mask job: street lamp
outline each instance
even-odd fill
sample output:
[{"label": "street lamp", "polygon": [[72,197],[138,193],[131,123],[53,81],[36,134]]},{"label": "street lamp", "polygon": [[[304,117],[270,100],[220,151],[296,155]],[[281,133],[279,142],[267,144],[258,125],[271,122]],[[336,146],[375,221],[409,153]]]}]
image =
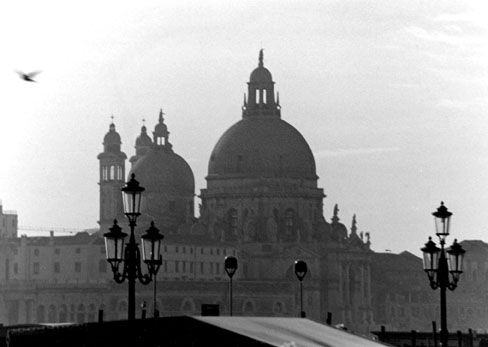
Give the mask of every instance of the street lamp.
[{"label": "street lamp", "polygon": [[[114,280],[118,283],[123,283],[127,278],[128,282],[128,320],[135,320],[135,288],[136,278],[142,284],[147,284],[152,281],[152,276],[156,276],[162,261],[160,253],[161,242],[163,238],[159,231],[152,222],[150,227],[142,237],[142,259],[148,268],[149,274],[142,274],[140,265],[141,259],[139,248],[135,240],[135,236],[134,232],[137,218],[140,214],[141,200],[144,189],[135,178],[133,173],[130,179],[122,189],[124,205],[124,212],[129,221],[130,231],[129,243],[127,242],[124,250],[124,240],[127,236],[118,225],[116,220],[108,233],[104,234],[107,261],[110,263],[114,276]],[[124,263],[122,272],[119,272],[119,267],[122,262]]]},{"label": "street lamp", "polygon": [[226,258],[225,256],[224,266],[225,270],[228,275],[230,280],[229,285],[229,296],[230,316],[234,315],[233,314],[233,307],[232,278],[235,273],[236,272],[238,267],[238,263],[237,259],[233,256],[227,256]]},{"label": "street lamp", "polygon": [[462,265],[465,251],[456,239],[449,249],[445,250],[445,240],[449,233],[451,212],[448,211],[443,202],[441,202],[441,206],[433,214],[435,218],[436,234],[439,238],[440,249],[433,241],[431,237],[422,249],[423,255],[423,264],[424,270],[427,274],[431,288],[434,289],[440,288],[440,317],[441,321],[440,342],[440,346],[444,347],[448,346],[448,337],[446,307],[446,289],[453,290],[456,288],[462,271]]},{"label": "street lamp", "polygon": [[301,260],[297,260],[294,264],[294,270],[300,284],[300,308],[301,308],[300,312],[300,316],[301,318],[305,318],[306,316],[305,312],[303,309],[303,291],[302,282],[308,270],[306,262],[305,262]]}]

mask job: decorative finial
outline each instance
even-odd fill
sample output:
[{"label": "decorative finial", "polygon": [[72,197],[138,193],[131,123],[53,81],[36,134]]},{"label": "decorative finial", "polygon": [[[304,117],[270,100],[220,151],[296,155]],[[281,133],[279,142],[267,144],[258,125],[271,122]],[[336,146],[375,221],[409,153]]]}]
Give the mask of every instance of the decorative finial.
[{"label": "decorative finial", "polygon": [[338,204],[335,204],[333,212],[332,222],[335,223],[336,223],[340,220],[338,216],[339,208],[338,209]]},{"label": "decorative finial", "polygon": [[163,115],[165,115],[165,114],[162,109],[161,107],[159,115],[159,122],[162,123],[164,122],[164,118]]},{"label": "decorative finial", "polygon": [[110,118],[111,118],[113,124],[114,119],[114,115],[112,114]]},{"label": "decorative finial", "polygon": [[277,92],[277,104],[279,107],[280,103],[279,92]]},{"label": "decorative finial", "polygon": [[257,66],[262,67],[263,67],[263,49],[261,49],[259,55],[259,65]]},{"label": "decorative finial", "polygon": [[354,214],[352,219],[351,232],[355,234],[357,230],[357,227],[356,214]]},{"label": "decorative finial", "polygon": [[144,127],[145,125],[145,121],[146,121],[144,117],[142,120],[143,124]]},{"label": "decorative finial", "polygon": [[365,233],[366,239],[366,244],[369,244],[367,245],[371,244],[370,237],[370,233],[368,232]]}]

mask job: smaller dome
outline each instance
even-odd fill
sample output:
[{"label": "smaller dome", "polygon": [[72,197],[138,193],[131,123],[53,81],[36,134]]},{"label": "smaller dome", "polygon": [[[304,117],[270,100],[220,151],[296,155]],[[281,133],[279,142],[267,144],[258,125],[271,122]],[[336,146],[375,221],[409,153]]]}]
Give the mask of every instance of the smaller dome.
[{"label": "smaller dome", "polygon": [[135,145],[138,147],[148,146],[148,147],[152,145],[152,141],[150,137],[148,135],[146,126],[142,126],[141,129],[141,134],[137,137]]},{"label": "smaller dome", "polygon": [[251,73],[250,78],[250,82],[271,82],[272,80],[272,76],[270,72],[267,68],[263,67],[258,67]]},{"label": "smaller dome", "polygon": [[109,132],[104,136],[104,140],[103,144],[106,145],[120,145],[121,143],[121,138],[117,131],[116,133],[115,124],[113,123],[111,123],[109,128]]},{"label": "smaller dome", "polygon": [[194,193],[194,186],[195,186],[193,173],[190,167],[185,160],[170,149],[162,147],[153,147],[148,153],[135,163],[129,174],[134,173],[141,184],[146,188],[147,192],[160,193],[170,193],[182,196],[192,196]]},{"label": "smaller dome", "polygon": [[264,67],[263,60],[263,51],[261,48],[259,55],[259,63],[257,68],[253,70],[250,76],[250,83],[255,82],[272,82],[272,76],[270,72],[267,68]]}]

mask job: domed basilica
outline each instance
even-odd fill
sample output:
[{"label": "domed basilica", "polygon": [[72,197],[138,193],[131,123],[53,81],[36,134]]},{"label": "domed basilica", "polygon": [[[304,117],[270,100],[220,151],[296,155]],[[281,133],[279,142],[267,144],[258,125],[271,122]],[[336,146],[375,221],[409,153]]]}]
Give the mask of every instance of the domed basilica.
[{"label": "domed basilica", "polygon": [[[282,299],[283,311],[295,316],[297,300],[294,287],[296,280],[292,266],[296,259],[305,259],[310,269],[305,282],[306,299],[305,311],[311,317],[325,322],[327,311],[333,314],[334,319],[356,329],[365,331],[373,324],[370,287],[369,234],[358,233],[354,215],[350,231],[340,222],[336,204],[330,223],[323,216],[324,190],[318,187],[315,160],[309,145],[297,129],[282,119],[279,94],[275,93],[272,75],[264,65],[261,49],[257,68],[251,73],[242,109],[242,117],[221,136],[210,155],[206,188],[201,190],[200,218],[194,217],[194,177],[190,167],[183,158],[176,154],[169,140],[169,133],[161,111],[151,139],[144,125],[135,143],[136,154],[130,158],[131,171],[146,189],[141,225],[147,225],[151,219],[172,240],[201,240],[216,245],[232,245],[237,251],[240,267],[239,285],[244,293],[249,292],[249,299],[258,296],[253,302],[253,314],[263,314],[269,310],[269,295]],[[100,154],[100,223],[102,231],[107,230],[115,217],[122,218],[120,190],[126,176],[124,171],[125,155],[120,149],[121,141],[112,124],[104,140],[104,152]]]}]

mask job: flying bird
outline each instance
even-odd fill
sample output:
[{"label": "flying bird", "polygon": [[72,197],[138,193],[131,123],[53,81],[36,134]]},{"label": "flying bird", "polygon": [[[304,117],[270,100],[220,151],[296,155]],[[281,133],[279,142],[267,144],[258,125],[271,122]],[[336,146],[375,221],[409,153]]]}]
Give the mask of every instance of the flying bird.
[{"label": "flying bird", "polygon": [[29,73],[25,73],[21,71],[15,71],[18,73],[19,77],[25,81],[30,82],[38,82],[32,78],[34,78],[34,77],[40,73],[42,72],[40,71],[34,71]]}]

